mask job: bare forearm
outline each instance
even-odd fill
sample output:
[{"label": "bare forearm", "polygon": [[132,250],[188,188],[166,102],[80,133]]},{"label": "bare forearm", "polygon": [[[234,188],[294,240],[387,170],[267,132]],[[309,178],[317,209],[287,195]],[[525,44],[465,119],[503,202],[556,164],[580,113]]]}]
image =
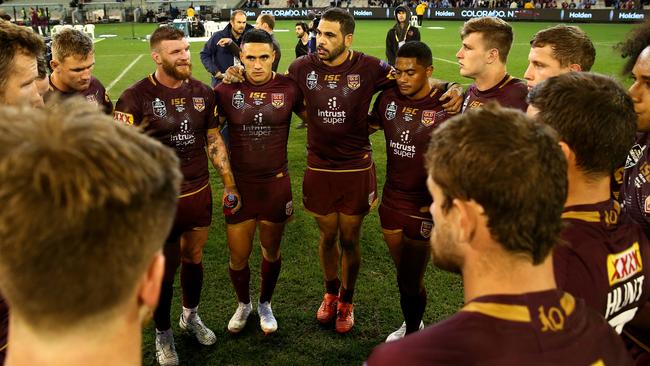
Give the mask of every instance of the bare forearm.
[{"label": "bare forearm", "polygon": [[213,165],[218,171],[222,178],[223,183],[225,187],[235,186],[235,182],[228,156],[228,152],[220,132],[215,133],[208,133],[207,137],[208,139],[208,144],[207,153]]}]

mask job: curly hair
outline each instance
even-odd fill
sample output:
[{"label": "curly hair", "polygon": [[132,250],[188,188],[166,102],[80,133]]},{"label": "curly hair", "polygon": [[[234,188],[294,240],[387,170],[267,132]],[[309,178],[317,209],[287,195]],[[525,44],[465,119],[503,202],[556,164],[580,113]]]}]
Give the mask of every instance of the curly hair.
[{"label": "curly hair", "polygon": [[641,52],[650,45],[650,20],[648,20],[630,32],[626,40],[615,46],[615,47],[621,54],[622,58],[627,59],[622,71],[622,75],[629,75],[631,72]]}]

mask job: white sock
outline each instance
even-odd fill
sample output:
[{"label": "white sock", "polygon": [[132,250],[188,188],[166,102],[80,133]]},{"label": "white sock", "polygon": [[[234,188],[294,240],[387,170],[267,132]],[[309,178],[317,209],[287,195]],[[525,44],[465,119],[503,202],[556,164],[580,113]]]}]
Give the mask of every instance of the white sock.
[{"label": "white sock", "polygon": [[196,315],[198,310],[198,305],[197,307],[191,308],[187,308],[183,307],[183,316],[186,321],[192,318]]}]

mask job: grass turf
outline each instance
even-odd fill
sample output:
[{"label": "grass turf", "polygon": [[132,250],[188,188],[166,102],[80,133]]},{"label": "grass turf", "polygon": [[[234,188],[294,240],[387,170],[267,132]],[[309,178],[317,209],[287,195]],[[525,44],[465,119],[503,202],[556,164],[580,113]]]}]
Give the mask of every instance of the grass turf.
[{"label": "grass turf", "polygon": [[[182,335],[177,325],[180,308],[180,290],[177,282],[171,320],[182,365],[360,365],[375,346],[402,323],[394,268],[383,240],[376,209],[365,219],[361,238],[362,264],[355,295],[356,326],[348,335],[339,335],[331,328],[319,326],[314,316],[323,294],[322,276],[319,265],[317,248],[318,232],[314,221],[301,207],[301,187],[306,155],[305,151],[306,131],[292,128],[289,141],[289,169],[291,174],[295,207],[294,220],[288,224],[282,245],[283,267],[273,301],[273,308],[279,324],[277,333],[265,337],[259,328],[257,315],[252,314],[248,325],[240,334],[233,336],[226,331],[226,325],[236,306],[235,296],[228,275],[228,251],[225,239],[225,226],[219,205],[215,205],[213,223],[204,253],[205,278],[200,311],[202,319],[217,335],[217,343],[210,347],[202,347],[191,337]],[[96,35],[109,34],[117,35],[97,43],[95,74],[106,86],[113,84],[109,94],[115,102],[125,88],[154,71],[155,67],[149,56],[148,42],[131,39],[132,29],[130,24],[97,25]],[[451,21],[426,21],[421,31],[423,40],[431,47],[434,55],[435,77],[468,85],[471,81],[460,76],[454,59],[459,46],[458,31],[463,22]],[[462,303],[462,284],[459,276],[442,272],[430,267],[427,272],[426,279],[429,300],[424,318],[425,324],[432,324],[454,313]],[[580,26],[590,35],[598,51],[593,71],[617,76],[623,61],[612,49],[633,26],[619,24],[586,24]],[[394,23],[387,21],[358,21],[352,49],[383,58],[386,31]],[[508,72],[517,77],[522,77],[527,65],[528,43],[535,31],[552,25],[551,23],[512,23],[516,37],[509,57]],[[295,21],[277,21],[276,36],[282,46],[282,58],[279,70],[284,72],[294,57],[294,48],[297,40],[293,31]],[[377,169],[379,190],[383,186],[385,171],[385,145],[383,135],[380,131],[371,137]],[[149,324],[143,331],[143,361],[145,365],[154,364],[153,325]],[[254,302],[259,293],[259,274],[260,250],[255,248],[250,261],[252,271],[251,296]],[[209,76],[200,63],[199,53],[204,44],[192,42],[191,48],[195,77],[209,84]],[[133,28],[134,36],[143,38],[154,30],[156,25],[136,24]],[[213,173],[214,197],[220,197],[220,184]],[[133,61],[133,67],[124,72]],[[443,29],[430,29],[426,27],[439,27]]]}]

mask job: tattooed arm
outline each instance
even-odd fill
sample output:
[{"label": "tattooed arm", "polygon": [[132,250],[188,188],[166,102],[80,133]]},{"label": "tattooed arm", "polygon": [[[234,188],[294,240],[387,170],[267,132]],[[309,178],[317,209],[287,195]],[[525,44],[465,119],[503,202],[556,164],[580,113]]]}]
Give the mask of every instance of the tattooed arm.
[{"label": "tattooed arm", "polygon": [[214,167],[220,174],[224,185],[224,189],[222,197],[222,201],[229,194],[236,195],[238,202],[237,206],[233,209],[233,213],[239,210],[242,204],[241,198],[237,190],[233,173],[229,161],[227,149],[218,128],[217,128],[207,130],[207,153]]}]

